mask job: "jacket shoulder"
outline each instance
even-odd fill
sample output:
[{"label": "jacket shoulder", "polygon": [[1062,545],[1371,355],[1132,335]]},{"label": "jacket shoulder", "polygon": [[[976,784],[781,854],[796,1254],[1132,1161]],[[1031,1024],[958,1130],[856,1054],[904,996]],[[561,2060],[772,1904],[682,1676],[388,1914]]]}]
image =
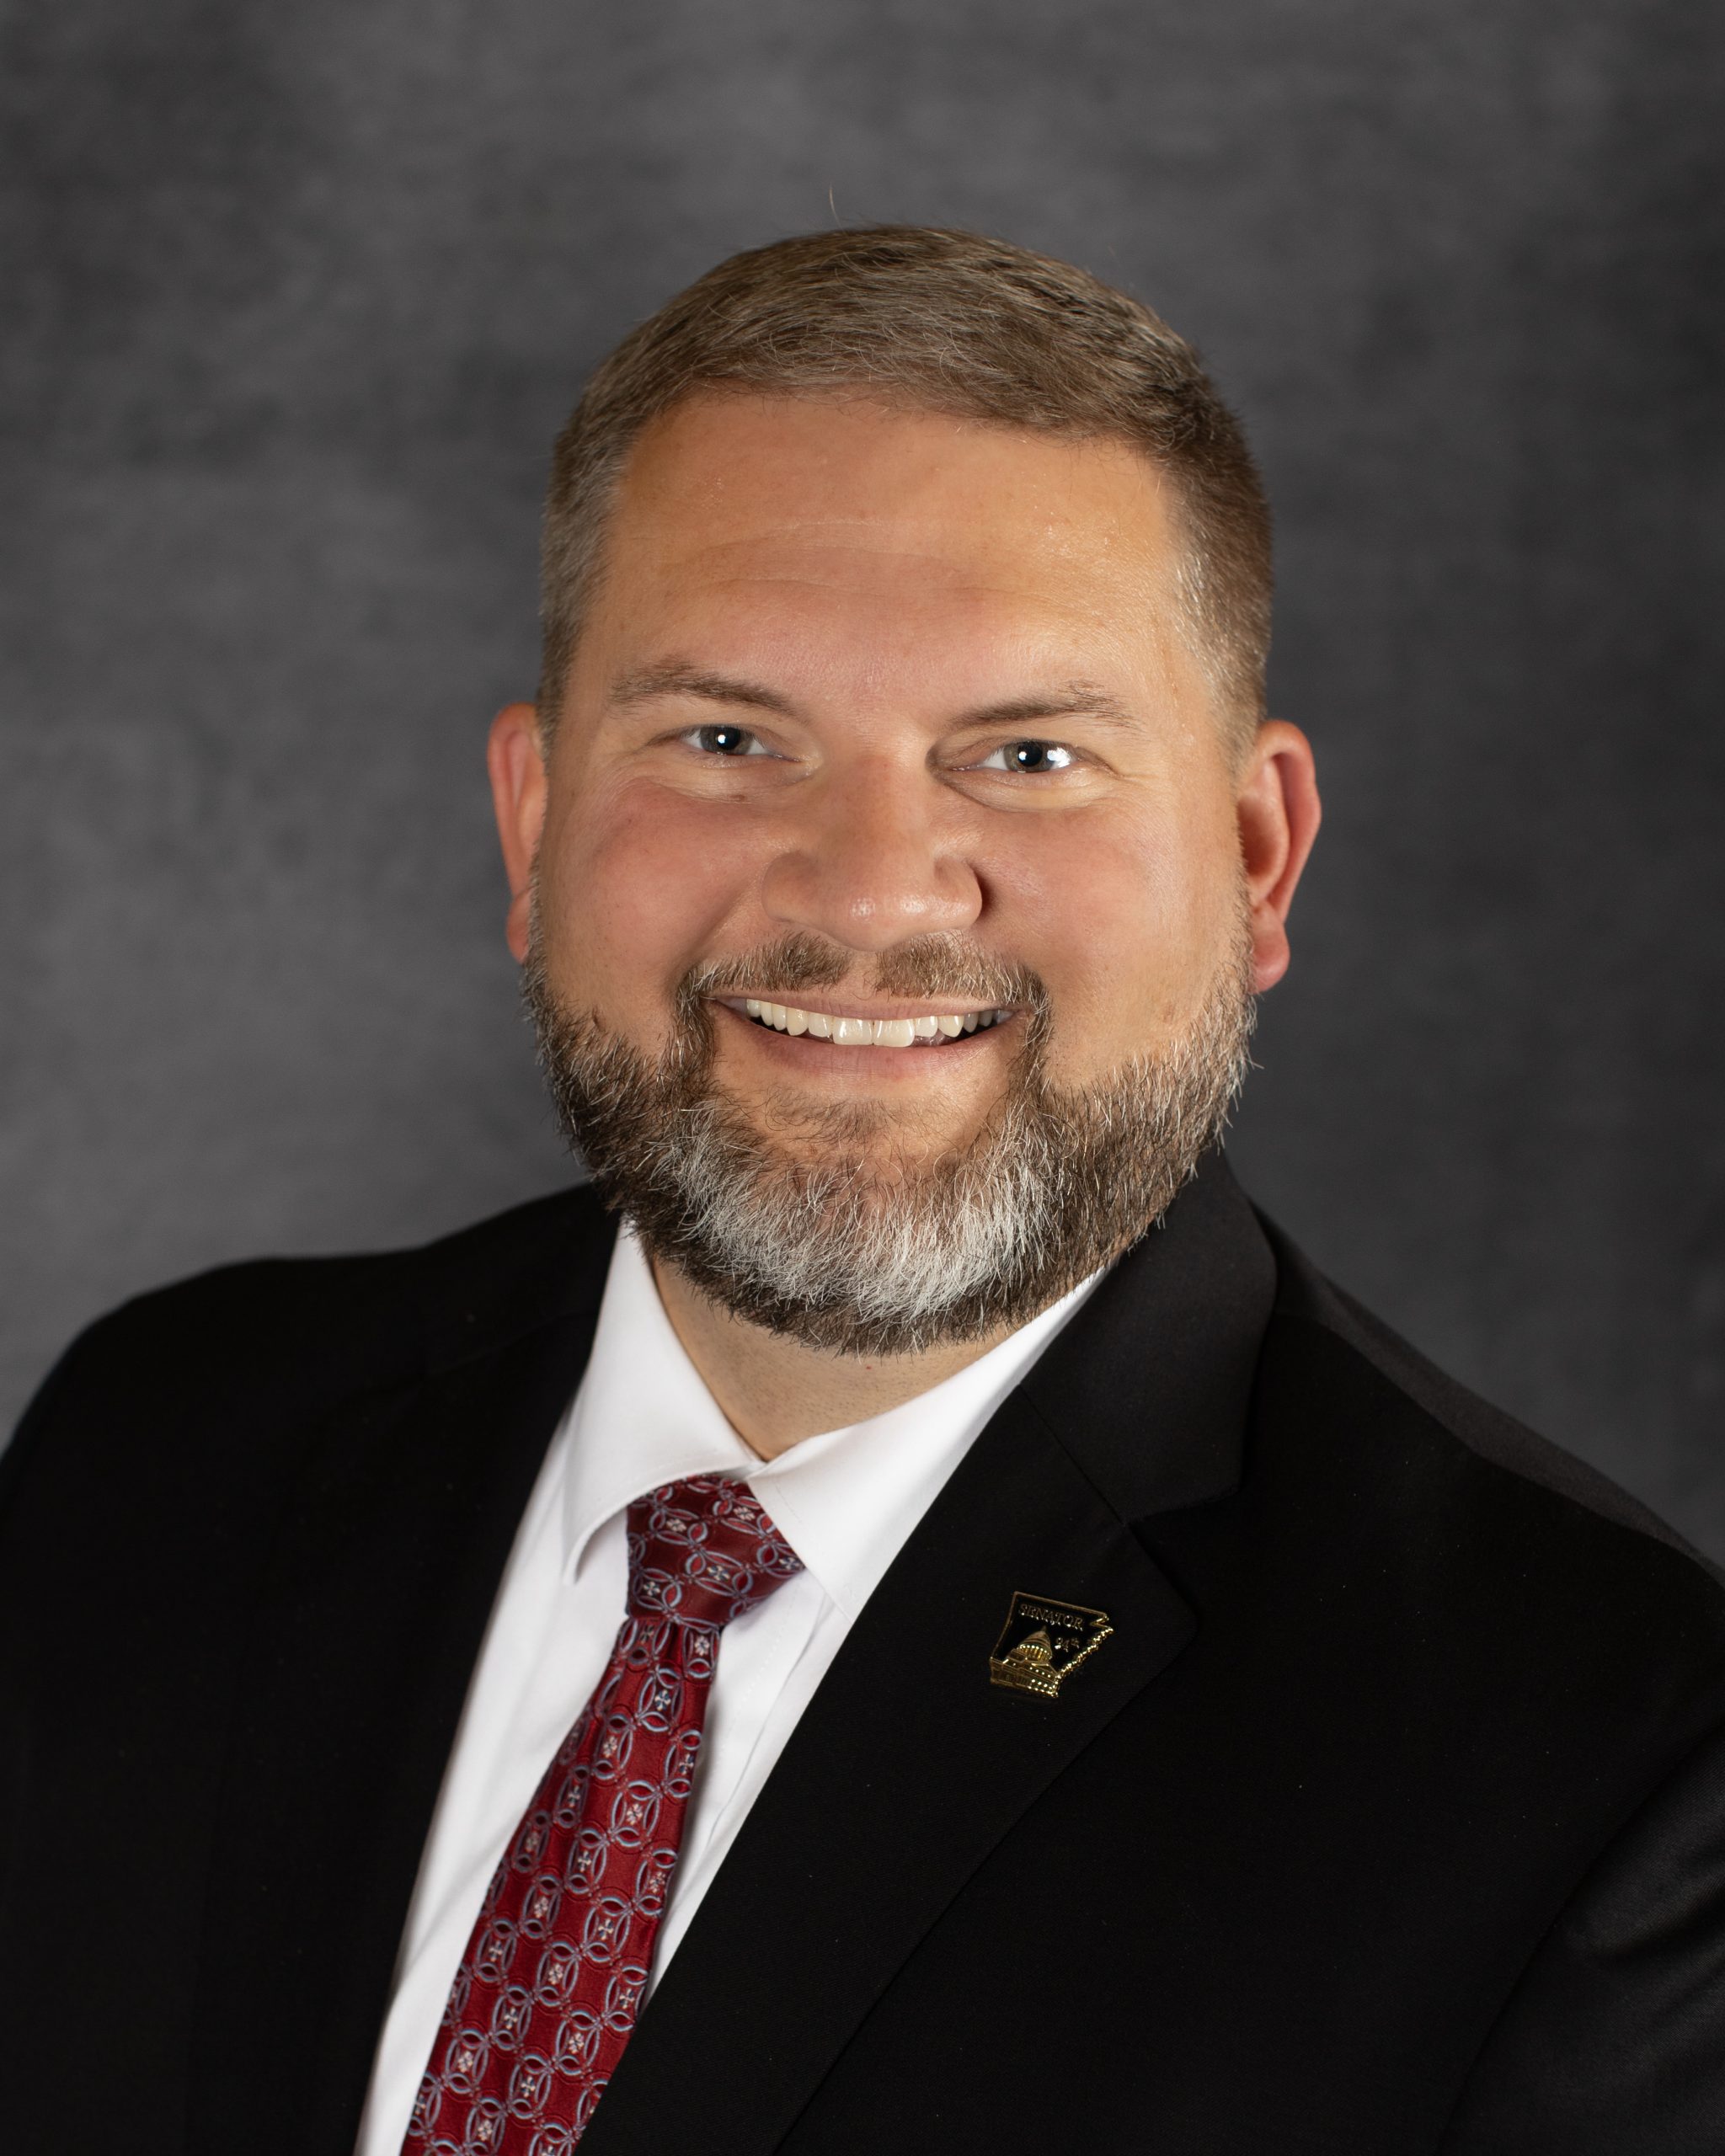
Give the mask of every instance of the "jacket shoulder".
[{"label": "jacket shoulder", "polygon": [[19,1479],[47,1437],[74,1442],[77,1432],[167,1442],[224,1424],[256,1431],[305,1422],[338,1401],[459,1364],[596,1297],[603,1280],[611,1232],[596,1195],[585,1186],[540,1198],[414,1247],[333,1256],[264,1258],[229,1264],[138,1295],[97,1320],[73,1340],[41,1385],[0,1461],[0,1492]]},{"label": "jacket shoulder", "polygon": [[[1398,1396],[1407,1417],[1427,1424],[1482,1464],[1601,1524],[1664,1548],[1698,1570],[1713,1588],[1725,1590],[1725,1572],[1649,1508],[1600,1471],[1482,1398],[1434,1364],[1374,1313],[1323,1275],[1272,1223],[1263,1223],[1276,1257],[1279,1280],[1274,1316],[1290,1326],[1310,1328],[1326,1341],[1333,1363],[1354,1362],[1356,1380]],[[1725,1616],[1725,1591],[1719,1605]]]}]

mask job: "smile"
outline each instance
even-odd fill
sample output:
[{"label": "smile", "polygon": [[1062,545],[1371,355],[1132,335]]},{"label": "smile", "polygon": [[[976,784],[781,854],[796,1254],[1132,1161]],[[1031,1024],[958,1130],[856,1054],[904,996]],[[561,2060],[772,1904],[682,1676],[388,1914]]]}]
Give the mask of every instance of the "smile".
[{"label": "smile", "polygon": [[761,1026],[792,1036],[830,1040],[836,1046],[891,1048],[936,1047],[1002,1022],[1013,1015],[1010,1008],[948,1014],[935,1013],[888,1019],[810,1011],[760,999],[748,998],[726,1003]]}]

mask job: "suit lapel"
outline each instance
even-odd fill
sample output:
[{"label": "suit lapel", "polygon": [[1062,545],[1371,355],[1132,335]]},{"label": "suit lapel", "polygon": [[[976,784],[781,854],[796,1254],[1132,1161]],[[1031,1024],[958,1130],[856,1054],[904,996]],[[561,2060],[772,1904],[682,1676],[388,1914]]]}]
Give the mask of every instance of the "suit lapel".
[{"label": "suit lapel", "polygon": [[[1182,1652],[1199,1620],[1131,1531],[1131,1518],[1220,1496],[1237,1482],[1251,1379],[1274,1289],[1274,1266],[1247,1204],[1218,1162],[1172,1209],[1167,1225],[1126,1258],[992,1421],[871,1598],[763,1790],[656,1993],[584,2142],[585,2156],[640,2156],[686,2145],[710,2156],[757,2156],[778,2144],[873,2004],[967,1881],[1066,1766]],[[1016,1590],[1103,1609],[1115,1632],[1050,1701],[993,1687],[987,1661]]]},{"label": "suit lapel", "polygon": [[229,1764],[207,1903],[191,2072],[190,2148],[200,2156],[301,2156],[350,2149],[417,1865],[496,1587],[546,1446],[585,1365],[610,1237],[589,1232],[577,1263],[562,1273],[564,1310],[494,1346],[472,1345],[488,1329],[468,1308],[451,1314],[445,1337],[463,1341],[459,1362],[346,1406],[311,1442],[273,1549],[262,1554],[259,1612]]}]

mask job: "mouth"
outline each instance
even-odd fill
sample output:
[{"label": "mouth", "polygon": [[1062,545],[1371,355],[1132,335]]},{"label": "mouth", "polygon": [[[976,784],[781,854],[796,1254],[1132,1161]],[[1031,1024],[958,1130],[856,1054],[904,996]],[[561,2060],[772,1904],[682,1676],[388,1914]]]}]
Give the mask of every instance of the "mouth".
[{"label": "mouth", "polygon": [[1011,1006],[956,1011],[928,1010],[880,1017],[866,1013],[813,1010],[761,998],[722,998],[725,1006],[760,1027],[790,1037],[829,1042],[836,1047],[900,1049],[945,1049],[970,1036],[1007,1022],[1016,1013]]}]

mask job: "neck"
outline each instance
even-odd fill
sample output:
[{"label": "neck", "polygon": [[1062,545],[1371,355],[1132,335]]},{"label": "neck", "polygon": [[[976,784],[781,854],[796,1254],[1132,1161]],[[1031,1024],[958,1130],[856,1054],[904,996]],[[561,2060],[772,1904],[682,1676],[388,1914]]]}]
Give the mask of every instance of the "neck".
[{"label": "neck", "polygon": [[654,1260],[653,1268],[661,1301],[681,1342],[722,1410],[750,1449],[765,1460],[774,1458],[805,1438],[868,1419],[926,1391],[975,1362],[1007,1336],[1005,1331],[900,1356],[851,1356],[817,1349],[736,1317],[691,1284],[675,1267]]}]

